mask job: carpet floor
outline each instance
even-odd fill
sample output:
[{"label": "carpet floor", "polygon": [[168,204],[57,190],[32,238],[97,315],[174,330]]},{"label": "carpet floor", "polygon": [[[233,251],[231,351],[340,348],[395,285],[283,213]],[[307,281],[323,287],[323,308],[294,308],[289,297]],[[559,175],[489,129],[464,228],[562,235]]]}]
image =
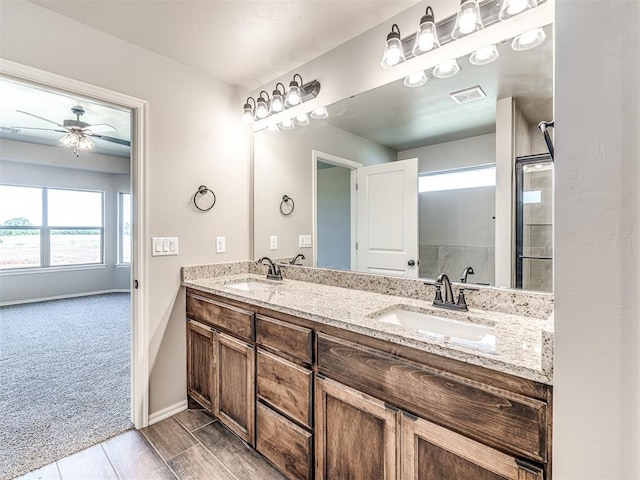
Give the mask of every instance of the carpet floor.
[{"label": "carpet floor", "polygon": [[0,480],[10,479],[109,438],[132,427],[130,420],[130,296],[127,292],[0,307]]}]

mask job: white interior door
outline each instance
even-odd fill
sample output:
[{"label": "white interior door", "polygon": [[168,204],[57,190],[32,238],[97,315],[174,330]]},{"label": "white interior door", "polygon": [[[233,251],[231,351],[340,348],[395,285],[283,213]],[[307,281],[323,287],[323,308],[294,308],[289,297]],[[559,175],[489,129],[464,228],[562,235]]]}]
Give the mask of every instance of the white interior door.
[{"label": "white interior door", "polygon": [[418,277],[418,159],[411,159],[366,167],[358,168],[357,222],[357,247],[358,271],[416,278]]}]

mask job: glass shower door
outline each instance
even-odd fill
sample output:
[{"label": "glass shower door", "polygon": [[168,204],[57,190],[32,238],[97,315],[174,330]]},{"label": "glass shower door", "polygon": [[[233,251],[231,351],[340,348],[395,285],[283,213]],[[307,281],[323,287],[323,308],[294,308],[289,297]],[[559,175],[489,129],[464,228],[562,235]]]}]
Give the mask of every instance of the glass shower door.
[{"label": "glass shower door", "polygon": [[549,155],[535,155],[516,158],[516,287],[528,290],[547,292],[553,292],[553,162]]}]

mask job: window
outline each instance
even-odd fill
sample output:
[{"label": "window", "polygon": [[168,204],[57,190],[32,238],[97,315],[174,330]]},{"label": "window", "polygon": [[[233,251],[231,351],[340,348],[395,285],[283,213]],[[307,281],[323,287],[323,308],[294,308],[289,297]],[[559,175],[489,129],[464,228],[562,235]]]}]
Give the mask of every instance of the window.
[{"label": "window", "polygon": [[442,171],[429,173],[420,175],[419,180],[419,193],[471,188],[491,186],[496,186],[496,169],[495,165],[484,165],[468,168]]},{"label": "window", "polygon": [[118,217],[119,221],[118,262],[122,264],[127,264],[131,262],[131,198],[131,193],[119,193],[119,213]]},{"label": "window", "polygon": [[8,269],[93,264],[103,263],[103,242],[104,192],[58,189],[43,187],[32,187],[0,185],[0,269]]}]

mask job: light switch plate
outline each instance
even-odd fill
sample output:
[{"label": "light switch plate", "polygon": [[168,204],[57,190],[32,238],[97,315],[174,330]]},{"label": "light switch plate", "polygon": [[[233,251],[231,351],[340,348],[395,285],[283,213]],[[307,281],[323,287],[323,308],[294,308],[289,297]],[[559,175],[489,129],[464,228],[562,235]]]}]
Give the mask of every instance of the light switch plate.
[{"label": "light switch plate", "polygon": [[312,242],[311,235],[300,235],[299,238],[299,248],[309,248],[312,246]]},{"label": "light switch plate", "polygon": [[273,250],[277,250],[278,246],[278,237],[274,235],[270,237],[270,249]]},{"label": "light switch plate", "polygon": [[152,256],[173,256],[178,255],[179,248],[178,243],[178,237],[152,237]]},{"label": "light switch plate", "polygon": [[216,253],[224,253],[226,250],[226,238],[223,236],[217,236],[216,239]]}]

